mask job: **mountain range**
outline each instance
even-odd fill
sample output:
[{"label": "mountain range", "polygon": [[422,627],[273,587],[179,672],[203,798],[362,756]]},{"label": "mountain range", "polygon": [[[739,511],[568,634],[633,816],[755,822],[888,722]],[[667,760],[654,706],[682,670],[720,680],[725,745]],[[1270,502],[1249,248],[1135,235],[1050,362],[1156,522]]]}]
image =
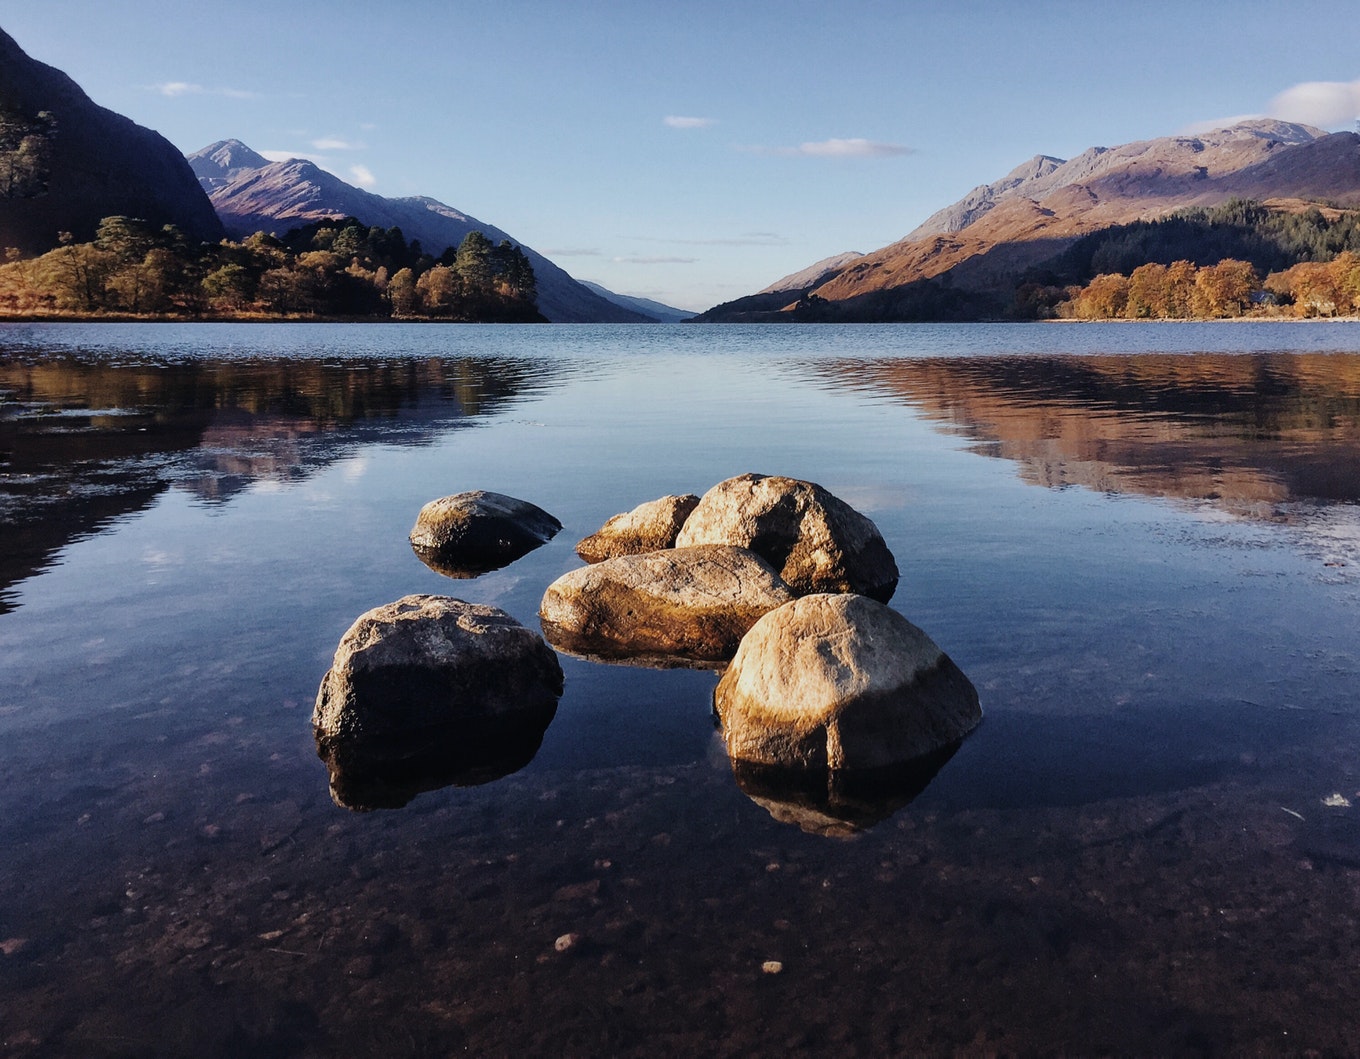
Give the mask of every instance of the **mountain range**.
[{"label": "mountain range", "polygon": [[[29,57],[10,36],[0,30],[0,123],[6,130],[0,154],[7,170],[26,155],[30,163],[25,181],[8,180],[0,190],[0,249],[12,247],[32,256],[58,246],[60,233],[69,232],[77,242],[92,240],[101,218],[120,214],[156,220],[156,224],[174,224],[194,238],[211,242],[221,238],[224,230],[181,153],[161,135],[97,104],[65,73]],[[31,138],[28,152],[18,142],[14,130]]]},{"label": "mountain range", "polygon": [[662,318],[657,312],[640,310],[635,301],[577,281],[548,258],[494,226],[428,197],[384,198],[351,185],[309,161],[296,158],[271,162],[236,139],[217,142],[189,155],[188,162],[229,235],[240,238],[260,230],[277,236],[313,221],[354,216],[369,226],[399,227],[407,240],[418,239],[425,250],[437,256],[450,246],[456,247],[469,232],[477,229],[494,242],[506,240],[521,247],[536,272],[539,311],[551,322],[656,322]]},{"label": "mountain range", "polygon": [[1251,199],[1289,209],[1319,202],[1342,207],[1360,207],[1360,134],[1327,132],[1303,125],[1264,119],[1243,122],[1197,136],[1171,136],[1109,148],[1095,147],[1068,161],[1039,154],[996,181],[973,189],[959,201],[937,212],[903,238],[876,251],[826,259],[747,297],[716,307],[697,317],[703,321],[796,320],[800,319],[885,320],[918,318],[924,296],[963,298],[971,305],[1003,305],[1026,272],[1049,261],[1083,235],[1112,226],[1156,218],[1187,207],[1216,205],[1232,199]]}]

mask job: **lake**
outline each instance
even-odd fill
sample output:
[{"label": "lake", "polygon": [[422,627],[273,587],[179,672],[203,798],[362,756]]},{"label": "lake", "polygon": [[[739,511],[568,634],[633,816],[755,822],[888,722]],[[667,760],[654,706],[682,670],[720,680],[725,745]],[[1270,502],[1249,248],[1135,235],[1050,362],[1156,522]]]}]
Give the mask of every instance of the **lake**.
[{"label": "lake", "polygon": [[[0,1038],[5,1056],[1312,1054],[1360,1054],[1360,325],[1228,324],[774,326],[0,325]],[[875,520],[902,571],[892,606],[925,630],[974,682],[985,720],[913,801],[882,804],[839,837],[803,825],[798,792],[739,784],[713,724],[714,672],[604,664],[562,655],[566,691],[532,761],[493,782],[423,791],[401,808],[356,813],[333,803],[310,729],[311,706],[340,637],[359,614],[413,592],[500,606],[532,629],[545,586],[580,563],[572,548],[614,513],[750,471],[814,480]],[[529,499],[565,524],[554,540],[502,570],[455,582],[422,565],[406,538],[425,501],[472,488]]]}]

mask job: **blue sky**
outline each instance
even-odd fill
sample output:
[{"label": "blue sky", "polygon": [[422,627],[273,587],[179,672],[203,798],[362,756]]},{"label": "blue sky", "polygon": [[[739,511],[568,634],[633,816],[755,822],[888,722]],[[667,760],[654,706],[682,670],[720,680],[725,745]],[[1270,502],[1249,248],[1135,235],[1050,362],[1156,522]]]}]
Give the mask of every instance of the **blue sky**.
[{"label": "blue sky", "polygon": [[269,156],[309,156],[338,175],[382,195],[428,194],[507,231],[579,277],[695,310],[748,293],[835,252],[876,249],[901,237],[931,213],[1039,152],[1067,158],[1087,148],[1165,135],[1240,116],[1269,114],[1349,129],[1360,112],[1360,21],[1352,4],[1333,2],[1102,2],[957,0],[953,3],[672,0],[669,4],[508,0],[463,3],[240,0],[209,5],[159,0],[0,0],[0,25],[31,55],[68,72],[96,101],[161,132],[185,152],[234,136]]}]

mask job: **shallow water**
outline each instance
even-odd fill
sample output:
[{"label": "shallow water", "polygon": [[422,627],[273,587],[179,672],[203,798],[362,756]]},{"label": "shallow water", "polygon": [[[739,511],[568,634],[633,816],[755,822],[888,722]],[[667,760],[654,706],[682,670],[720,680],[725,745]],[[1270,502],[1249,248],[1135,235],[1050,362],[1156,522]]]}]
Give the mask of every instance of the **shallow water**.
[{"label": "shallow water", "polygon": [[[0,1041],[12,1055],[862,1054],[1360,1052],[1360,765],[1360,331],[1351,325],[814,326],[810,327],[0,326]],[[571,547],[613,514],[665,493],[695,492],[745,470],[816,480],[876,520],[903,571],[892,605],[928,632],[979,687],[986,720],[915,800],[848,841],[803,831],[778,791],[742,790],[713,732],[711,672],[610,666],[563,656],[567,690],[528,766],[490,784],[427,791],[403,809],[355,814],[333,805],[309,727],[311,704],[339,637],[362,611],[415,591],[493,603],[532,627],[545,585],[579,563]],[[405,537],[425,500],[473,487],[505,492],[545,507],[566,526],[552,542],[503,570],[459,582],[418,561]]]}]

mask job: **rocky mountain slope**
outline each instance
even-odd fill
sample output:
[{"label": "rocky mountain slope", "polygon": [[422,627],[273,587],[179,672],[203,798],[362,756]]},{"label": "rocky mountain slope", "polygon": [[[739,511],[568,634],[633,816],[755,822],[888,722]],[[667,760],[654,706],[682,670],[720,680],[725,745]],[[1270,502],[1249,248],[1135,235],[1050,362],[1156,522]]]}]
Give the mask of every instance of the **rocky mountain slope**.
[{"label": "rocky mountain slope", "polygon": [[[162,136],[94,103],[67,74],[29,57],[10,36],[0,30],[0,123],[9,133],[0,138],[0,170],[7,179],[0,181],[0,249],[13,246],[30,255],[57,247],[59,232],[71,232],[77,241],[91,240],[102,217],[117,215],[135,216],[158,224],[175,224],[195,239],[212,240],[223,236],[222,226],[181,153]],[[16,127],[37,137],[23,145],[24,136],[13,134]]]},{"label": "rocky mountain slope", "polygon": [[1094,147],[1069,161],[1039,155],[993,184],[979,186],[952,206],[938,212],[902,240],[853,260],[774,310],[765,291],[711,310],[699,319],[910,319],[928,297],[931,308],[970,298],[970,304],[1007,296],[1022,272],[1051,258],[1084,234],[1115,225],[1155,218],[1185,207],[1214,205],[1233,198],[1320,201],[1360,207],[1360,134],[1328,133],[1307,126],[1259,119],[1197,136],[1166,137],[1109,148]]},{"label": "rocky mountain slope", "polygon": [[399,227],[408,240],[417,239],[426,250],[437,255],[450,246],[456,247],[470,231],[479,230],[495,243],[505,239],[521,247],[536,271],[539,311],[552,322],[655,322],[657,317],[633,310],[592,291],[541,254],[499,229],[428,197],[386,198],[354,187],[306,160],[292,159],[271,163],[236,139],[217,142],[188,156],[189,163],[230,235],[241,238],[258,230],[280,235],[293,228],[324,218],[354,216],[370,226]]}]

